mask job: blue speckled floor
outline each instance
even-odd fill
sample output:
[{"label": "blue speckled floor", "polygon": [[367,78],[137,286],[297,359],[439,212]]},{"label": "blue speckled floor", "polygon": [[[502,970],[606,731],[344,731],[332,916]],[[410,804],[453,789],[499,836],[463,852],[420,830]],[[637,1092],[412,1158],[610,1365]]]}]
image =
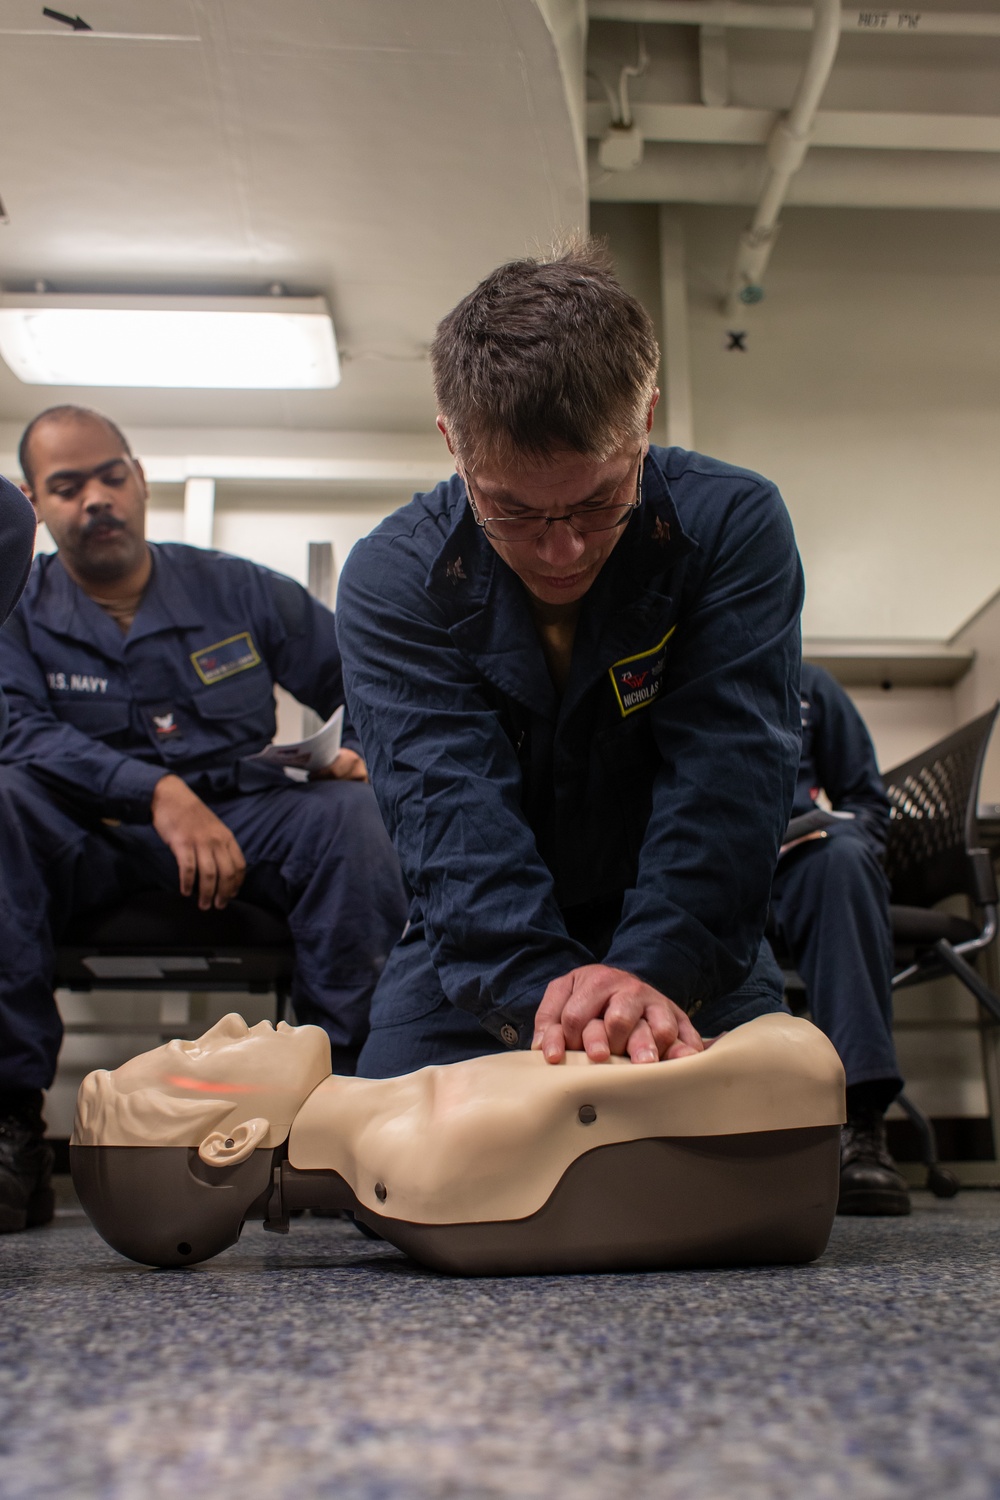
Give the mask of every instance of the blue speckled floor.
[{"label": "blue speckled floor", "polygon": [[919,1195],[909,1221],[838,1220],[827,1255],[815,1266],[785,1270],[453,1282],[426,1273],[339,1221],[298,1220],[285,1240],[249,1225],[239,1246],[193,1272],[151,1272],[121,1261],[68,1206],[52,1228],[0,1239],[0,1495],[6,1500],[102,1495],[122,1500],[306,1500],[436,1500],[440,1497],[713,1500],[853,1500],[888,1497],[1000,1498],[1000,1194],[968,1193],[948,1204]]}]

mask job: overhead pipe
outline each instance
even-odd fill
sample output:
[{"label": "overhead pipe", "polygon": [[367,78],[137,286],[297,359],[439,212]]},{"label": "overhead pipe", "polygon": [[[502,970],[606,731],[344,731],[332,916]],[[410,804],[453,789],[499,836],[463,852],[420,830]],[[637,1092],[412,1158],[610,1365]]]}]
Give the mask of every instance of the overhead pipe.
[{"label": "overhead pipe", "polygon": [[[830,110],[819,110],[815,116],[811,147],[881,150],[1000,153],[1000,114],[993,116]],[[766,144],[779,112],[775,109],[648,103],[636,104],[631,113],[646,143],[759,146]],[[589,138],[600,140],[609,128],[609,107],[595,100],[588,105],[587,126]]]},{"label": "overhead pipe", "polygon": [[[786,202],[797,207],[1000,211],[1000,153],[915,150],[824,150],[811,150],[801,170],[792,180]],[[665,145],[647,140],[642,164],[629,174],[599,171],[596,143],[592,143],[590,197],[595,202],[687,203],[752,207],[759,194],[759,157],[745,146],[680,144]]]},{"label": "overhead pipe", "polygon": [[[774,5],[745,3],[741,0],[588,0],[588,19],[637,23],[714,26],[742,29],[807,31],[814,29],[815,19],[813,8],[803,5]],[[877,8],[863,9],[853,7],[841,15],[839,25],[843,31],[876,35],[911,35],[1000,36],[1000,13],[903,11]]]},{"label": "overhead pipe", "polygon": [[841,0],[816,0],[810,52],[790,110],[776,122],[767,144],[768,175],[752,222],[741,238],[724,305],[727,315],[731,317],[740,305],[752,305],[763,298],[762,281],[779,228],[778,217],[791,180],[807,154],[816,113],[836,57],[841,33]]}]

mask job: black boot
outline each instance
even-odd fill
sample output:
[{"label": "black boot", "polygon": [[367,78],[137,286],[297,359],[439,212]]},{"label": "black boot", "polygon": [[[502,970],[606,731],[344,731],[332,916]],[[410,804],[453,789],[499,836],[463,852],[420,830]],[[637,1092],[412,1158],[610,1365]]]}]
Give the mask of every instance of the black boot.
[{"label": "black boot", "polygon": [[908,1189],[887,1148],[883,1110],[870,1106],[849,1108],[848,1119],[842,1130],[840,1186],[838,1213],[851,1215],[894,1216],[910,1214],[911,1206]]},{"label": "black boot", "polygon": [[41,1114],[41,1092],[25,1091],[21,1094],[0,1096],[0,1233],[8,1233],[47,1223],[54,1217],[54,1196],[51,1185],[53,1153],[44,1140],[44,1125]]}]

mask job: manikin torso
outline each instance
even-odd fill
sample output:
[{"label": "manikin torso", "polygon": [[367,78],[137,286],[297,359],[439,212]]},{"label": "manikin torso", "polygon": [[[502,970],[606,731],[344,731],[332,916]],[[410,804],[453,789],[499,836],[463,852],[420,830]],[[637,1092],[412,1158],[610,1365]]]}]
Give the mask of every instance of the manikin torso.
[{"label": "manikin torso", "polygon": [[574,1159],[593,1148],[641,1139],[722,1136],[837,1124],[843,1119],[843,1073],[835,1052],[816,1027],[775,1013],[736,1029],[696,1056],[639,1067],[621,1059],[594,1065],[581,1053],[570,1053],[562,1066],[551,1066],[537,1051],[494,1055],[384,1080],[327,1077],[307,1098],[291,1126],[287,1158],[296,1169],[338,1171],[368,1209],[413,1222],[432,1224],[523,1218],[539,1210]]}]

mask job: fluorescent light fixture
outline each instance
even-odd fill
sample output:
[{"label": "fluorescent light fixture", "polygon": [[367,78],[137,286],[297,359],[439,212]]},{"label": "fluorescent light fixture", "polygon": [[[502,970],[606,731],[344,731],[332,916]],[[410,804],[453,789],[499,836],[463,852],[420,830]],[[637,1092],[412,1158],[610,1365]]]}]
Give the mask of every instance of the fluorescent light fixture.
[{"label": "fluorescent light fixture", "polygon": [[19,379],[27,384],[208,389],[328,389],[340,383],[340,368],[331,316],[324,298],[127,296],[10,293],[0,297],[0,355]]}]

